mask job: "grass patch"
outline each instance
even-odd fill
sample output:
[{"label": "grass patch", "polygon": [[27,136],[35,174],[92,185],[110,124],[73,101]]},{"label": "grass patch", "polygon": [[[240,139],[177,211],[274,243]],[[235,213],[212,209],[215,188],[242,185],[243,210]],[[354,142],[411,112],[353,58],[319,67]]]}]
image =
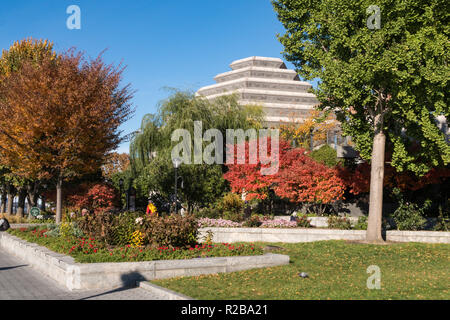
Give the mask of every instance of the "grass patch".
[{"label": "grass patch", "polygon": [[[284,266],[250,270],[238,272],[191,277],[186,277],[151,281],[156,284],[198,299],[211,299],[220,300],[229,299],[246,300],[259,299],[288,300],[317,299],[372,299],[450,299],[450,275],[449,271],[450,253],[450,244],[397,243],[388,245],[376,245],[353,243],[342,241],[321,241],[295,244],[279,243],[270,244],[284,248],[275,252],[290,255],[291,264]],[[381,270],[381,290],[367,289],[367,279],[371,274],[365,272],[370,265],[377,265]],[[309,278],[299,278],[299,272],[308,272]]]}]

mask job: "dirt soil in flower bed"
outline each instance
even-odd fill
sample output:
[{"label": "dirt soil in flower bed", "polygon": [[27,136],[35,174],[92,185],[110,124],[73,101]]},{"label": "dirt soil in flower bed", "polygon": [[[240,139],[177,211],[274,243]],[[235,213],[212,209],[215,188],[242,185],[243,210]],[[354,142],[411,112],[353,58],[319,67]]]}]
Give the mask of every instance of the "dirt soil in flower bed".
[{"label": "dirt soil in flower bed", "polygon": [[24,240],[44,246],[53,251],[73,257],[77,263],[122,262],[131,262],[161,260],[186,259],[209,257],[241,256],[260,255],[265,254],[262,246],[246,243],[235,243],[231,244],[225,243],[198,244],[191,247],[176,247],[176,248],[164,246],[160,247],[150,247],[146,246],[134,247],[130,245],[120,246],[109,246],[93,238],[59,237],[53,237],[46,235],[47,229],[39,229],[31,228],[9,229],[7,232]]}]

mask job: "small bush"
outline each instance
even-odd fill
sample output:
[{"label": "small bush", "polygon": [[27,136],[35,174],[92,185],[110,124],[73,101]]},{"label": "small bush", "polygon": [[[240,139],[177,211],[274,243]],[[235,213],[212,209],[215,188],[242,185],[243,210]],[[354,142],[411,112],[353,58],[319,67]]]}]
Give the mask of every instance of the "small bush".
[{"label": "small bush", "polygon": [[207,208],[202,208],[195,212],[195,216],[199,218],[208,218],[215,219],[220,217],[220,212],[217,208],[205,207]]},{"label": "small bush", "polygon": [[396,187],[393,191],[394,196],[396,196],[399,203],[398,207],[392,215],[395,224],[398,230],[409,230],[414,231],[423,229],[426,223],[426,219],[424,217],[424,212],[431,206],[431,201],[425,201],[424,206],[420,207],[416,204],[405,201],[399,189]]},{"label": "small bush", "polygon": [[318,149],[313,151],[309,154],[311,158],[312,158],[318,162],[323,164],[329,167],[333,167],[337,165],[339,163],[339,159],[337,157],[337,153],[335,149],[328,145],[324,145]]},{"label": "small bush", "polygon": [[124,245],[131,244],[133,240],[133,234],[138,228],[138,224],[135,220],[139,217],[139,213],[125,212],[113,217],[114,219],[112,234],[112,238],[113,244],[118,245]]},{"label": "small bush", "polygon": [[230,220],[236,222],[242,222],[244,219],[243,213],[230,211],[226,211],[222,214],[222,218],[226,220]]},{"label": "small bush", "polygon": [[257,215],[254,215],[252,216],[241,225],[244,227],[257,227],[261,226],[262,223],[260,219]]},{"label": "small bush", "polygon": [[334,229],[338,229],[347,230],[352,229],[352,226],[350,220],[346,217],[335,216],[331,216],[329,217],[328,218],[328,228]]},{"label": "small bush", "polygon": [[359,230],[367,230],[368,223],[367,216],[360,216],[358,219],[357,223],[354,225],[354,229]]},{"label": "small bush", "polygon": [[66,222],[62,222],[59,229],[59,235],[62,237],[66,238],[72,235],[73,231],[71,223]]},{"label": "small bush", "polygon": [[64,222],[59,225],[57,224],[47,224],[46,228],[49,230],[44,233],[44,234],[50,237],[60,237],[67,238],[75,236],[73,237],[80,237],[80,238],[84,236],[84,234],[82,231],[75,222]]},{"label": "small bush", "polygon": [[217,209],[222,213],[222,218],[238,222],[242,221],[244,219],[243,215],[243,211],[245,203],[238,194],[231,193],[227,193],[219,202],[217,205]]},{"label": "small bush", "polygon": [[442,207],[439,207],[439,215],[437,218],[437,222],[433,229],[433,230],[438,231],[450,231],[450,220],[448,211],[444,214]]},{"label": "small bush", "polygon": [[150,245],[156,247],[165,246],[174,248],[177,247],[183,247],[196,244],[198,233],[198,223],[196,218],[192,215],[187,215],[183,217],[180,215],[169,215],[171,216],[160,217],[146,216],[140,229],[143,235],[143,240]]},{"label": "small bush", "polygon": [[88,214],[84,216],[77,219],[77,224],[83,233],[88,237],[97,239],[99,241],[109,244],[114,243],[114,216],[109,213],[99,213],[97,214]]},{"label": "small bush", "polygon": [[79,194],[68,197],[68,202],[72,204],[75,209],[76,207],[79,212],[81,209],[86,208],[96,213],[100,213],[113,210],[117,206],[118,200],[118,196],[116,191],[112,185],[106,184],[99,184],[101,183],[92,185],[84,194]]},{"label": "small bush", "polygon": [[304,215],[300,216],[297,216],[296,218],[297,226],[303,228],[310,228],[312,227],[310,222],[312,221],[308,219],[306,219],[308,218]]}]

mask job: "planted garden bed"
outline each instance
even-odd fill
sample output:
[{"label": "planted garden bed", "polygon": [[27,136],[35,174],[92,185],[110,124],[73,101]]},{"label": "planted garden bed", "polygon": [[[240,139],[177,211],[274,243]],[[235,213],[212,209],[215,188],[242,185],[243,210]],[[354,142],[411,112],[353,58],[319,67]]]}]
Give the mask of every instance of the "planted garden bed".
[{"label": "planted garden bed", "polygon": [[50,236],[48,231],[52,231],[46,226],[33,226],[26,228],[12,229],[8,230],[9,233],[29,242],[35,243],[45,247],[55,252],[71,256],[77,262],[81,263],[116,262],[131,262],[161,260],[170,260],[200,258],[215,257],[241,256],[262,255],[264,250],[259,246],[252,244],[205,243],[201,244],[189,245],[185,247],[174,247],[164,246],[156,247],[152,246],[120,245],[109,245],[92,237],[77,237],[72,235],[66,236]]},{"label": "planted garden bed", "polygon": [[[269,253],[261,255],[212,257],[185,259],[142,261],[133,262],[129,261],[117,262],[77,263],[73,257],[52,251],[45,247],[21,239],[7,232],[0,232],[0,247],[7,252],[18,257],[39,271],[71,290],[80,289],[109,289],[133,285],[140,281],[169,278],[174,277],[199,275],[246,270],[254,268],[262,268],[289,264],[289,256]],[[37,238],[46,239],[45,235]]]}]

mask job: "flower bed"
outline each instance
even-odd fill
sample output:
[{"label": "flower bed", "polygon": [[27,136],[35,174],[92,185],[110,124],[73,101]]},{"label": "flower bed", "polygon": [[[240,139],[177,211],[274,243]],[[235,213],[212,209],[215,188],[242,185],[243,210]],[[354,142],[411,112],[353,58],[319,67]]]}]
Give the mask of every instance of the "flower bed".
[{"label": "flower bed", "polygon": [[198,220],[198,224],[199,228],[208,227],[242,227],[242,223],[236,222],[230,220],[222,219],[221,219],[201,218]]},{"label": "flower bed", "polygon": [[273,220],[269,220],[263,221],[260,227],[273,228],[294,228],[298,227],[298,225],[296,221],[292,221],[281,219],[275,219]]},{"label": "flower bed", "polygon": [[133,246],[129,245],[121,246],[107,246],[104,243],[93,238],[81,238],[73,236],[66,236],[53,237],[46,234],[49,229],[34,227],[27,228],[13,229],[8,230],[9,233],[22,239],[44,246],[53,251],[71,256],[78,262],[83,263],[106,262],[130,262],[160,260],[191,259],[192,258],[238,256],[260,255],[264,253],[261,247],[250,244],[230,244],[226,243],[212,244],[205,243],[187,247],[167,247]]},{"label": "flower bed", "polygon": [[[309,222],[305,222],[307,220],[302,218],[297,221],[291,221],[283,219],[260,219],[259,228],[290,228],[305,227],[309,226],[310,228]],[[235,222],[230,220],[220,219],[202,218],[198,220],[198,224],[199,228],[212,227],[236,228],[241,227],[247,227],[244,222]]]}]

